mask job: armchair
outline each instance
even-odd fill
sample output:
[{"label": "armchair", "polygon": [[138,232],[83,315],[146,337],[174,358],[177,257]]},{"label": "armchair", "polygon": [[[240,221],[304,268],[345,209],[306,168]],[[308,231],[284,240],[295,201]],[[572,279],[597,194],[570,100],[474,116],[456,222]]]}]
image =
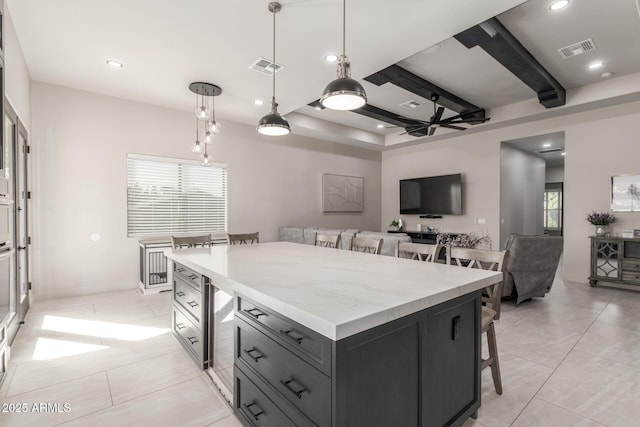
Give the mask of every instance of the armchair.
[{"label": "armchair", "polygon": [[533,236],[512,234],[509,238],[505,249],[509,251],[509,257],[506,263],[503,297],[516,296],[516,304],[533,297],[543,297],[550,291],[555,275],[563,248],[563,237],[559,236],[531,235]]}]

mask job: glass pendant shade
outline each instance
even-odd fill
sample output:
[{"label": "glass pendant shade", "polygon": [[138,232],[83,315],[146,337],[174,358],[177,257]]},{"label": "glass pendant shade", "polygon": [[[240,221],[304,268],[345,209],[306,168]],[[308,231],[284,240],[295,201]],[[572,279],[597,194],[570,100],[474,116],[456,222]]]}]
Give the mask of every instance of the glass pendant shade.
[{"label": "glass pendant shade", "polygon": [[200,120],[208,120],[210,117],[210,110],[203,105],[203,106],[198,107],[196,111],[196,117]]},{"label": "glass pendant shade", "polygon": [[198,140],[196,140],[195,143],[194,148],[193,146],[192,152],[196,153],[200,153],[202,150],[202,145],[200,141]]},{"label": "glass pendant shade", "polygon": [[210,131],[207,131],[205,134],[205,143],[211,143],[213,139],[213,136]]},{"label": "glass pendant shade", "polygon": [[272,108],[270,113],[262,117],[258,123],[257,130],[260,134],[271,136],[280,136],[289,134],[291,130],[288,121],[277,112],[277,104],[274,99],[272,102]]},{"label": "glass pendant shade", "polygon": [[338,65],[338,78],[332,81],[326,86],[320,99],[320,102],[324,107],[336,110],[353,110],[361,107],[365,105],[367,100],[365,91],[362,85],[358,82],[350,77],[350,64],[346,56],[341,55]]},{"label": "glass pendant shade", "polygon": [[222,127],[220,123],[214,120],[211,120],[209,123],[209,131],[214,134],[218,134],[220,131]]},{"label": "glass pendant shade", "polygon": [[210,158],[208,154],[205,152],[203,155],[203,156],[199,163],[202,166],[207,166],[205,167],[212,166],[212,163]]}]

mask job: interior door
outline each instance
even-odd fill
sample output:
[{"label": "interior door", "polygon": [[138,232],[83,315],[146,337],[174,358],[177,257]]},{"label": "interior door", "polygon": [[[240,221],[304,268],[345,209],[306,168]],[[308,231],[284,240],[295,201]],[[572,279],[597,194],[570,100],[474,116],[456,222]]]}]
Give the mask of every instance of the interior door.
[{"label": "interior door", "polygon": [[28,167],[28,156],[29,150],[26,131],[20,122],[18,137],[18,145],[16,151],[16,191],[15,195],[16,215],[17,271],[17,275],[19,291],[19,305],[18,309],[19,317],[19,321],[23,322],[30,305],[30,243],[28,222],[29,214],[28,204],[29,200],[29,195],[27,183]]}]

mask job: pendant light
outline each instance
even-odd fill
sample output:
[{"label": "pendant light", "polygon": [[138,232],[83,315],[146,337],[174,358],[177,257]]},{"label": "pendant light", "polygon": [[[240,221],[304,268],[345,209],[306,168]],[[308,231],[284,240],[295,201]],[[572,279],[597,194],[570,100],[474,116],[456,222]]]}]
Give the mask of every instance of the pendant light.
[{"label": "pendant light", "polygon": [[[276,88],[275,83],[275,77],[276,71],[274,66],[272,72],[272,94],[271,109],[270,113],[262,117],[258,123],[257,130],[260,134],[271,136],[282,136],[290,133],[290,126],[286,119],[277,112],[277,107],[278,105],[275,100],[275,92]],[[268,9],[273,15],[273,54],[272,63],[276,65],[276,20],[275,16],[282,8],[281,4],[277,2],[270,2],[268,5]]]},{"label": "pendant light", "polygon": [[[195,144],[192,150],[195,153],[201,153],[204,151],[201,163],[205,166],[209,166],[211,162],[207,152],[207,145],[213,143],[213,133],[219,133],[220,125],[215,119],[214,98],[222,93],[222,89],[218,86],[210,83],[202,82],[194,82],[189,85],[190,91],[196,94],[196,108],[195,112],[196,118],[196,137]],[[204,122],[203,126],[204,132],[203,138],[200,140],[200,121]]]},{"label": "pendant light", "polygon": [[353,110],[361,107],[367,103],[366,94],[363,86],[351,77],[350,63],[345,53],[346,27],[346,0],[343,0],[343,40],[342,53],[338,59],[337,72],[338,78],[329,83],[325,88],[319,102],[325,107],[336,110]]}]

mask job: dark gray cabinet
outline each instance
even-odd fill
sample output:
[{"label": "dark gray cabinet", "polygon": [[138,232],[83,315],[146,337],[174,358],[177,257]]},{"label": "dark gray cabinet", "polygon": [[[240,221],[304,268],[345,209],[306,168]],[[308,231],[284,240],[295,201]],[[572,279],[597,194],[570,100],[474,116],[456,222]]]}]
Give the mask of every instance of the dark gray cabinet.
[{"label": "dark gray cabinet", "polygon": [[173,301],[172,322],[173,332],[179,342],[193,359],[200,369],[207,369],[209,362],[208,322],[209,316],[209,288],[208,283],[209,279],[182,265],[174,262],[172,274],[173,294]]},{"label": "dark gray cabinet", "polygon": [[591,260],[589,281],[592,286],[596,286],[599,281],[604,281],[616,284],[620,284],[640,290],[640,238],[605,237],[591,236]]},{"label": "dark gray cabinet", "polygon": [[[377,426],[426,426],[461,425],[480,407],[480,337],[481,293],[477,291],[337,341],[333,341],[271,310],[241,296],[236,296],[235,339],[235,381],[234,410],[246,426],[276,425],[308,425],[342,427]],[[281,424],[272,423],[276,417]]]}]

